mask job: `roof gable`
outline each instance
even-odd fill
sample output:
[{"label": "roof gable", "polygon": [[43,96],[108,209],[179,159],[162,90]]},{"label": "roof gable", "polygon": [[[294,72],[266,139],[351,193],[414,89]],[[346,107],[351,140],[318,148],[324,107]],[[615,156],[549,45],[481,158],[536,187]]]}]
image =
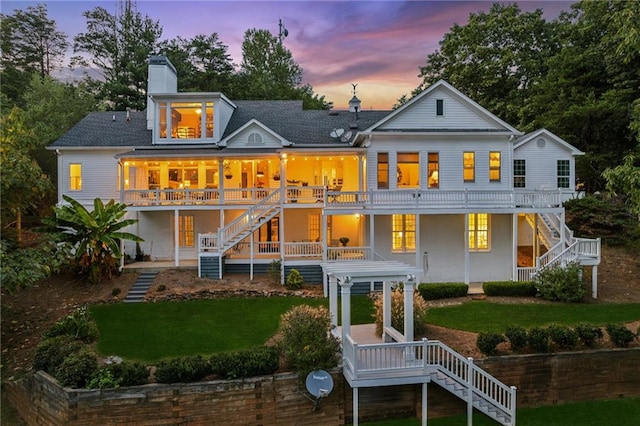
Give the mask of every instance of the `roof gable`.
[{"label": "roof gable", "polygon": [[[367,131],[460,131],[504,132],[508,134],[520,134],[522,133],[487,110],[443,80],[439,80],[410,101],[399,108],[371,127]],[[440,99],[443,109],[442,114],[437,114],[437,103]]]},{"label": "roof gable", "polygon": [[530,143],[534,141],[539,144],[543,144],[549,141],[559,146],[574,156],[580,155],[584,155],[585,153],[581,151],[558,136],[548,130],[543,128],[522,136],[515,141],[514,146],[514,151],[526,144]]},{"label": "roof gable", "polygon": [[223,147],[234,148],[260,149],[261,148],[279,148],[291,145],[291,142],[286,139],[256,119],[252,119],[220,141],[219,146]]}]

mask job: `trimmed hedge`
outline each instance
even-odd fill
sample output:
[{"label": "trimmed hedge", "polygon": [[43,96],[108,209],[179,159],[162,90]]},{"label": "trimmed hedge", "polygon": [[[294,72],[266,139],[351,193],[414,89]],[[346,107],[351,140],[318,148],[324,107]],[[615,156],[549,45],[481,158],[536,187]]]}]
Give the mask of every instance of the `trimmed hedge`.
[{"label": "trimmed hedge", "polygon": [[485,295],[490,296],[500,296],[523,297],[534,297],[538,293],[534,282],[526,281],[521,282],[507,281],[488,281],[483,284],[483,290]]},{"label": "trimmed hedge", "polygon": [[211,356],[210,361],[213,373],[222,377],[228,380],[242,378],[273,374],[276,373],[279,367],[279,350],[274,347],[262,346],[255,348],[246,350],[229,352],[218,353]]},{"label": "trimmed hedge", "polygon": [[157,366],[155,374],[156,381],[160,383],[183,383],[196,382],[201,380],[211,373],[211,365],[204,357],[200,355],[190,356],[173,358],[161,361]]},{"label": "trimmed hedge", "polygon": [[424,300],[434,300],[446,298],[466,297],[468,293],[468,285],[463,283],[453,282],[449,282],[447,283],[423,283],[419,284],[418,289],[419,294],[423,297]]}]

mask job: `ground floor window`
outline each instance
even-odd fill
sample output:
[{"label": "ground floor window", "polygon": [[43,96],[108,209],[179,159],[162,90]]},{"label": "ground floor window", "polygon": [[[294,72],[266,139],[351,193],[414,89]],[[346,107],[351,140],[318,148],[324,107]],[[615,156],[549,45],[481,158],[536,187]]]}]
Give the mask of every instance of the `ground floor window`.
[{"label": "ground floor window", "polygon": [[320,219],[321,215],[314,213],[310,213],[308,217],[308,237],[311,242],[320,241],[321,230],[320,223]]},{"label": "ground floor window", "polygon": [[469,251],[487,251],[490,249],[489,240],[490,231],[489,226],[490,226],[489,215],[484,213],[474,213],[469,215]]},{"label": "ground floor window", "polygon": [[194,247],[195,243],[194,218],[194,216],[190,215],[186,215],[184,216],[179,216],[179,243],[180,247]]},{"label": "ground floor window", "polygon": [[416,215],[406,214],[400,215],[392,215],[392,252],[411,252],[416,250]]}]

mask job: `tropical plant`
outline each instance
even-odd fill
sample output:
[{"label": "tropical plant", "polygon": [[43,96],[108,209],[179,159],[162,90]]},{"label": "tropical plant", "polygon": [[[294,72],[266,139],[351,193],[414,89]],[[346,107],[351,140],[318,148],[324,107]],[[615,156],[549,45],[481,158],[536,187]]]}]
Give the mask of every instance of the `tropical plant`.
[{"label": "tropical plant", "polygon": [[120,240],[143,241],[139,236],[121,230],[137,222],[134,218],[122,220],[127,205],[110,200],[106,205],[98,197],[94,201],[94,209],[91,213],[81,204],[70,196],[62,195],[67,204],[54,208],[55,216],[42,219],[46,226],[45,230],[52,233],[58,241],[72,244],[75,249],[75,260],[80,269],[80,273],[86,276],[90,283],[95,283],[104,278],[109,278],[118,270],[116,261],[122,257],[120,246]]}]

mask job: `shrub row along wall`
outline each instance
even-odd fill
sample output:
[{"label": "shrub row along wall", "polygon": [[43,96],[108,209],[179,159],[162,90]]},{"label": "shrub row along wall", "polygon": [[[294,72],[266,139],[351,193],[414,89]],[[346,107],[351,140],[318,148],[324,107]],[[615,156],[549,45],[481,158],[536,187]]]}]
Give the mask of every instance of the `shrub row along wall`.
[{"label": "shrub row along wall", "polygon": [[[16,382],[5,384],[5,393],[29,425],[119,425],[198,424],[255,425],[293,424],[302,425],[341,425],[352,421],[352,392],[339,372],[333,372],[334,390],[327,398],[323,398],[317,411],[313,411],[313,404],[299,392],[297,375],[285,374],[232,381],[218,381],[173,385],[157,384],[108,390],[73,390],[61,388],[56,381],[44,373],[40,372]],[[478,360],[477,364],[507,384],[518,386],[518,406],[523,407],[621,397],[640,397],[640,348],[629,348],[552,354],[495,357]],[[421,410],[421,388],[418,384],[378,388],[364,388],[360,390],[359,416],[361,421],[403,417],[419,417]],[[429,418],[466,412],[464,403],[431,383],[428,390]]]}]

